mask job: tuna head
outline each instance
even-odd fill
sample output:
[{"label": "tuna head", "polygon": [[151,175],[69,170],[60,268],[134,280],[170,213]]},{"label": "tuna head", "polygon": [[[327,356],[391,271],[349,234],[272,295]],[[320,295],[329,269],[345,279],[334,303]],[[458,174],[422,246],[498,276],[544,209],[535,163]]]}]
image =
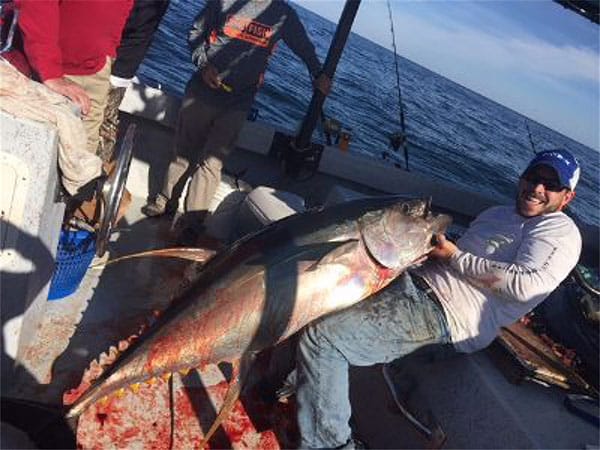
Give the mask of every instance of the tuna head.
[{"label": "tuna head", "polygon": [[359,220],[362,237],[371,256],[381,265],[394,270],[401,270],[409,266],[432,249],[431,241],[434,234],[443,233],[451,222],[451,217],[442,214],[435,216],[430,211],[430,201],[418,199],[399,202],[390,207],[370,212],[366,214]]}]

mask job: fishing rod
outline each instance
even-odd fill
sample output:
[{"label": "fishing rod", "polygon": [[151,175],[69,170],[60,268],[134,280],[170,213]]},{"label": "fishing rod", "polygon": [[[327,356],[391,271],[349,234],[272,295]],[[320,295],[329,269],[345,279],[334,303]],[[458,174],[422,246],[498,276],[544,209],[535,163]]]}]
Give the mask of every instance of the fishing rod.
[{"label": "fishing rod", "polygon": [[390,143],[393,149],[396,151],[401,147],[403,148],[407,172],[409,170],[408,157],[408,149],[406,139],[406,132],[404,111],[400,83],[400,79],[398,57],[395,36],[394,26],[392,14],[391,4],[390,0],[387,0],[387,4],[392,38],[392,46],[394,55],[394,59],[397,89],[400,114],[401,133],[393,133],[390,139]]},{"label": "fishing rod", "polygon": [[532,149],[534,154],[538,154],[537,153],[535,146],[530,129],[529,124],[527,120],[525,120],[525,125],[527,130],[530,143]]}]

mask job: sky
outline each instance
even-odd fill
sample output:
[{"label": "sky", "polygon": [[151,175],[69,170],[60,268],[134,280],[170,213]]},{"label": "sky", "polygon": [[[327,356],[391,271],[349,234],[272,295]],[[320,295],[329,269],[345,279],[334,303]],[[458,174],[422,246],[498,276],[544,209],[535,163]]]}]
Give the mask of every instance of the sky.
[{"label": "sky", "polygon": [[[397,49],[400,55],[479,93],[600,152],[600,26],[550,0],[483,0],[477,1],[455,0],[391,0]],[[352,31],[390,49],[392,41],[386,1],[381,0],[362,0]],[[336,23],[343,8],[343,0],[293,0],[298,4]]]}]

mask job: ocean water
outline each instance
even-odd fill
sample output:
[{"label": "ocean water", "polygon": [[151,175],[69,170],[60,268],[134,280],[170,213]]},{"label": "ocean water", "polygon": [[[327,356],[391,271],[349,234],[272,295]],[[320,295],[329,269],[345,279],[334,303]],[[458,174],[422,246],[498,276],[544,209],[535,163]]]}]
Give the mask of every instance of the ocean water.
[{"label": "ocean water", "polygon": [[[600,164],[598,152],[443,77],[407,59],[400,57],[400,80],[408,140],[412,146],[409,163],[412,171],[451,181],[463,188],[498,198],[498,203],[510,203],[514,197],[517,178],[534,153],[526,130],[528,125],[537,151],[564,146],[572,151],[582,163],[582,175],[571,210],[584,222],[600,225],[599,205],[600,191],[599,184]],[[336,119],[352,132],[350,150],[379,158],[389,146],[389,135],[400,130],[398,95],[396,87],[393,52],[358,35],[351,33],[337,69],[332,91],[324,106],[325,114]],[[196,0],[172,0],[139,73],[142,80],[173,95],[182,96],[187,81],[194,70],[186,40],[188,29],[205,2]],[[312,92],[307,70],[301,61],[281,42],[271,59],[264,83],[255,101],[259,113],[258,120],[276,125],[293,133],[298,129],[308,106]],[[320,59],[324,60],[335,29],[335,24],[293,3],[314,44]],[[323,133],[316,129],[314,137],[320,139]]]}]

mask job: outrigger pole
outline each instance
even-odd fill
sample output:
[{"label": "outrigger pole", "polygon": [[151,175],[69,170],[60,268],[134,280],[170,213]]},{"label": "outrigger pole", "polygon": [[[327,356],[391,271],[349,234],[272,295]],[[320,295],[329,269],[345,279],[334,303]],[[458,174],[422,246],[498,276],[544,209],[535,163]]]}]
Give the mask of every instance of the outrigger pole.
[{"label": "outrigger pole", "polygon": [[[352,25],[360,4],[360,0],[346,0],[346,2],[339,21],[323,67],[323,72],[332,80]],[[300,152],[310,148],[312,135],[325,99],[325,95],[317,89],[314,89],[309,107],[294,143],[295,151]]]}]

